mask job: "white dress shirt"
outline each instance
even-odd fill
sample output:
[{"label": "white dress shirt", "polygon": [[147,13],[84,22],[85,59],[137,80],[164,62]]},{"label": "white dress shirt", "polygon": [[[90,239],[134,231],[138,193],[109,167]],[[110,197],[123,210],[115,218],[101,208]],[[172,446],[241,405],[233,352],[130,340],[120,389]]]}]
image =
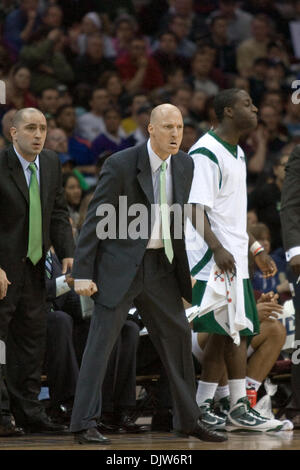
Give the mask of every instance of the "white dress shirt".
[{"label": "white dress shirt", "polygon": [[32,174],[31,169],[30,171],[29,166],[31,163],[35,163],[37,170],[36,174],[37,176],[38,183],[40,186],[40,173],[39,175],[40,170],[39,155],[37,155],[35,160],[32,162],[30,162],[23,158],[17,151],[14,145],[13,147],[15,152],[22,166],[27,184],[28,188],[30,184],[31,173]]},{"label": "white dress shirt", "polygon": [[147,247],[153,249],[163,248],[162,232],[161,223],[160,206],[159,208],[160,200],[160,173],[161,165],[164,161],[167,163],[166,176],[166,184],[167,202],[170,207],[173,201],[173,186],[172,182],[171,161],[171,156],[170,154],[166,160],[162,160],[151,148],[150,138],[147,143],[147,147],[149,155],[150,164],[152,172],[152,177],[154,197],[155,209],[155,218],[151,235]]}]

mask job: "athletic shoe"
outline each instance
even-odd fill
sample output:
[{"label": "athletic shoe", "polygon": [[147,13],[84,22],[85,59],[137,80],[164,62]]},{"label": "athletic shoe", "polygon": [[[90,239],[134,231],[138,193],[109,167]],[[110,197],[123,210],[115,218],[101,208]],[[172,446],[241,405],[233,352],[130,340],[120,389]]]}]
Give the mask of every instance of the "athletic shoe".
[{"label": "athletic shoe", "polygon": [[226,420],[227,417],[230,409],[230,397],[228,396],[226,396],[215,402],[214,407],[214,411],[217,415],[222,417]]},{"label": "athletic shoe", "polygon": [[199,407],[200,413],[200,420],[208,426],[214,429],[224,429],[226,421],[225,417],[219,416],[221,415],[216,414],[213,408],[213,401],[212,399],[208,399],[201,403]]},{"label": "athletic shoe", "polygon": [[230,432],[239,431],[258,431],[262,432],[277,431],[282,430],[283,424],[281,421],[274,419],[268,419],[261,416],[257,411],[250,407],[250,404],[247,397],[243,397],[237,401],[237,402],[230,410],[227,417],[225,429]]}]

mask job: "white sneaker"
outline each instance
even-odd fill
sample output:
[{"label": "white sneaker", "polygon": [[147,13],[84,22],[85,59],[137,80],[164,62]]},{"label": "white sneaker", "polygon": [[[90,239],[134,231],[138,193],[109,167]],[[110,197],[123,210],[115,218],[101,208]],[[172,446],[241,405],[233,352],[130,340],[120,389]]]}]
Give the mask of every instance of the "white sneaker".
[{"label": "white sneaker", "polygon": [[213,400],[209,399],[208,399],[199,405],[200,415],[200,420],[208,426],[214,429],[225,429],[225,426],[226,420],[224,416],[221,416],[216,413],[213,408]]},{"label": "white sneaker", "polygon": [[235,405],[231,408],[228,414],[225,429],[230,432],[239,431],[262,431],[260,432],[278,431],[282,429],[283,425],[281,421],[274,419],[268,419],[261,416],[257,411],[250,407],[250,404],[247,397],[242,397],[244,398],[239,399]]}]

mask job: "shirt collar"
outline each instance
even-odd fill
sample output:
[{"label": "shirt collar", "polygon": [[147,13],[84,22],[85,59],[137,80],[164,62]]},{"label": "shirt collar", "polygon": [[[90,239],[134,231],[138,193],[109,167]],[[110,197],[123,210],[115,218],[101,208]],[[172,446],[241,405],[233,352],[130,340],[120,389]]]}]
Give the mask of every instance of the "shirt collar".
[{"label": "shirt collar", "polygon": [[35,164],[37,168],[38,173],[39,171],[39,154],[38,154],[33,162],[30,162],[23,158],[18,152],[15,147],[14,145],[13,147],[15,152],[21,164],[24,171],[28,170],[30,163],[35,163]]},{"label": "shirt collar", "polygon": [[152,172],[155,173],[160,167],[163,162],[164,161],[167,163],[167,168],[169,167],[171,160],[171,153],[166,160],[163,160],[153,151],[151,146],[150,139],[148,139],[147,143],[147,147],[149,155],[150,164]]}]

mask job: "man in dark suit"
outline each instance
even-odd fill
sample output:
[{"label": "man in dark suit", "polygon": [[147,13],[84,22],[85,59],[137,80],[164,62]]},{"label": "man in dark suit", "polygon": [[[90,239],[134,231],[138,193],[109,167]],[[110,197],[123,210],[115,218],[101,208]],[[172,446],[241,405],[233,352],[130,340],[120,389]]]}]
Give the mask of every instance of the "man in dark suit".
[{"label": "man in dark suit", "polygon": [[[288,277],[290,282],[294,287],[294,293],[293,300],[295,311],[295,341],[300,341],[300,285],[299,281],[300,271],[300,181],[300,145],[297,145],[292,152],[286,165],[286,173],[282,188],[281,207],[281,220],[283,243],[286,254],[286,258],[289,263]],[[299,427],[300,407],[300,364],[294,363],[292,366],[292,403],[290,406],[295,409],[289,413],[289,418],[293,420]]]},{"label": "man in dark suit", "polygon": [[[0,280],[2,299],[0,303],[0,339],[6,344],[6,361],[5,377],[10,400],[10,406],[17,425],[24,427],[29,432],[55,432],[63,430],[62,426],[57,426],[48,419],[38,399],[42,363],[43,359],[46,333],[45,282],[44,276],[45,268],[45,255],[52,243],[63,265],[63,273],[72,268],[73,242],[72,234],[61,184],[61,170],[58,158],[52,151],[43,150],[47,129],[46,119],[41,112],[33,108],[26,108],[18,111],[14,116],[11,131],[13,145],[0,152],[0,172],[1,176],[0,189],[0,217],[1,223],[0,234],[0,265],[3,271]],[[1,426],[0,416],[0,433],[14,434],[14,426],[12,422],[9,430],[6,425]],[[1,366],[0,383],[3,382],[3,366]]]},{"label": "man in dark suit", "polygon": [[[171,235],[170,225],[165,209],[175,203],[181,210],[188,199],[193,175],[193,164],[191,158],[179,150],[182,138],[183,122],[179,109],[169,103],[157,107],[152,111],[149,126],[150,140],[145,144],[119,152],[106,160],[78,242],[72,275],[75,280],[75,290],[82,295],[94,296],[95,308],[77,385],[70,430],[75,433],[75,440],[82,444],[106,444],[110,441],[100,434],[97,428],[97,419],[101,413],[101,389],[110,353],[131,308],[135,304],[166,368],[173,400],[174,430],[208,441],[223,441],[227,438],[209,429],[198,419],[200,414],[195,399],[195,380],[191,349],[191,336],[181,297],[191,300],[191,282],[183,233],[179,236]],[[174,213],[173,229],[183,228],[183,216],[175,222]],[[133,214],[142,214],[138,224]],[[155,212],[155,202],[162,212]],[[138,236],[133,230],[140,228]],[[155,215],[151,225],[151,216]]]}]

